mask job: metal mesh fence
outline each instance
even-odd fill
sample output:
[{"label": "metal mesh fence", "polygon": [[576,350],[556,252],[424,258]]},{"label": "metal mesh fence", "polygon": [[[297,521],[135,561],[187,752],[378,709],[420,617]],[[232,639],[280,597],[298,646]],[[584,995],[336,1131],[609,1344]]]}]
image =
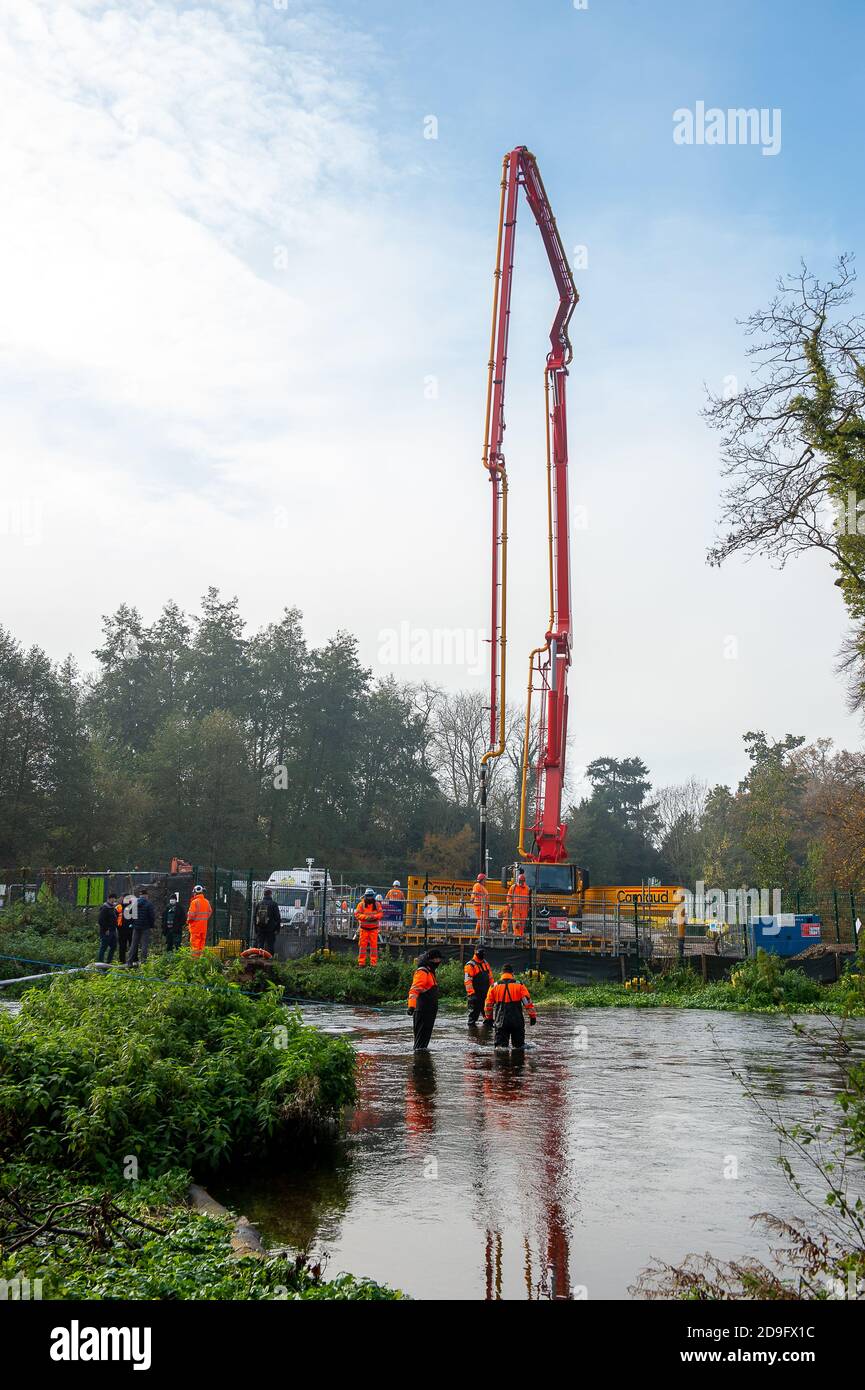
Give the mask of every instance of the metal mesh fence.
[{"label": "metal mesh fence", "polygon": [[[624,902],[595,890],[582,911],[553,897],[531,894],[523,907],[509,905],[501,885],[492,882],[488,910],[472,901],[471,884],[433,894],[424,891],[423,880],[406,878],[395,891],[392,882],[375,884],[357,874],[315,869],[312,879],[279,884],[254,877],[252,870],[181,865],[186,872],[171,874],[158,870],[0,869],[0,907],[50,896],[90,918],[112,890],[121,898],[147,884],[158,922],[170,894],[177,892],[185,909],[195,884],[201,883],[213,908],[207,943],[225,943],[229,954],[254,942],[254,913],[266,886],[271,888],[281,914],[280,956],[304,954],[332,937],[353,938],[358,927],[354,909],[369,886],[382,899],[381,941],[415,946],[483,940],[518,949],[535,947],[587,954],[659,957],[714,955],[736,957],[746,953],[747,911],[736,893],[725,894],[723,911],[688,919],[682,935],[670,907],[636,900]],[[857,926],[865,917],[865,891],[832,889],[822,893],[799,891],[783,894],[782,911],[817,915],[822,925],[822,943],[852,950],[857,943]]]}]

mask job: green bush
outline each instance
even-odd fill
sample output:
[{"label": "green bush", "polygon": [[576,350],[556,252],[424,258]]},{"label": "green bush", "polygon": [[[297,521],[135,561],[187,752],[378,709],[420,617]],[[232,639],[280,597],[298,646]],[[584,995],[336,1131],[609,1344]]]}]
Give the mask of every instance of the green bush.
[{"label": "green bush", "polygon": [[171,957],[162,956],[135,971],[58,978],[27,991],[17,1017],[0,1016],[0,1154],[18,1152],[35,1162],[72,1166],[86,1174],[118,1174],[127,1156],[137,1157],[141,1175],[153,1176],[177,1166],[199,1172],[213,1170],[243,1156],[259,1154],[324,1124],[355,1098],[354,1053],[348,1042],[323,1035],[284,1010],[274,989],[253,998],[225,980],[220,963],[208,953],[198,962],[185,950]]},{"label": "green bush", "polygon": [[756,955],[739,964],[731,975],[731,984],[736,994],[753,1007],[780,1007],[814,1003],[820,996],[819,986],[800,970],[787,965],[781,957],[768,953],[761,948]]},{"label": "green bush", "polygon": [[704,989],[705,983],[700,975],[688,964],[681,964],[678,960],[663,963],[657,972],[652,975],[652,981],[658,991],[679,995],[689,995]]},{"label": "green bush", "polygon": [[[416,963],[393,958],[388,954],[381,955],[377,967],[359,967],[351,955],[315,955],[279,963],[273,967],[272,978],[283,987],[290,998],[372,1005],[406,1002]],[[446,999],[464,998],[463,966],[457,959],[443,965],[436,973],[441,996]]]},{"label": "green bush", "polygon": [[86,965],[96,958],[97,951],[91,931],[89,943],[70,937],[61,937],[47,940],[29,927],[17,932],[0,935],[0,978],[9,979],[37,973],[40,963],[77,966]]},{"label": "green bush", "polygon": [[10,904],[0,911],[0,938],[9,933],[13,934],[26,930],[41,936],[87,938],[92,942],[97,934],[95,914],[92,921],[88,922],[80,909],[73,909],[49,895],[33,903],[19,902]]},{"label": "green bush", "polygon": [[[98,947],[98,930],[95,920],[87,923],[82,914],[57,902],[55,898],[47,897],[35,903],[14,903],[0,911],[0,979],[13,979],[38,973],[42,962],[57,965],[82,966],[96,959]],[[0,991],[0,998],[8,999],[21,992],[14,986]]]}]

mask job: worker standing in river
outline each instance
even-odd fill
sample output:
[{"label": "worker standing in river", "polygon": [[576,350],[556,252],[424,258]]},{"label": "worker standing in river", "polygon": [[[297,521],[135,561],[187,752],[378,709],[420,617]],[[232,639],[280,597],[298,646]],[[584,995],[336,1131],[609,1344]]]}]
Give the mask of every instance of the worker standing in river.
[{"label": "worker standing in river", "polygon": [[430,1041],[438,1009],[438,997],[439,993],[436,975],[436,971],[443,958],[441,952],[434,948],[421,957],[415,970],[408,998],[408,1014],[413,1018],[414,1042],[414,1050],[418,1051],[427,1049]]},{"label": "worker standing in river", "polygon": [[359,948],[358,957],[358,966],[366,966],[368,957],[371,966],[376,966],[378,961],[378,934],[383,912],[382,903],[377,900],[373,888],[368,888],[355,909],[355,916],[358,923]]},{"label": "worker standing in river", "polygon": [[490,916],[489,894],[486,885],[486,874],[482,872],[477,875],[477,879],[471,890],[471,903],[477,924],[476,933],[479,939],[484,939],[488,933]]},{"label": "worker standing in river", "polygon": [[527,986],[515,980],[512,965],[505,964],[500,980],[492,985],[486,997],[484,1012],[487,1021],[493,1021],[495,1026],[494,1044],[498,1048],[506,1048],[510,1045],[516,1050],[524,1049],[525,1042],[525,1014],[528,1014],[531,1027],[536,1024],[536,1013]]},{"label": "worker standing in river", "polygon": [[464,979],[468,1002],[468,1026],[471,1027],[476,1024],[483,1014],[487,994],[493,982],[492,969],[486,960],[483,947],[478,946],[470,960],[465,964]]},{"label": "worker standing in river", "polygon": [[510,930],[514,935],[520,937],[524,936],[526,923],[528,919],[530,891],[526,883],[526,878],[524,870],[519,870],[516,880],[512,883],[508,891],[507,897],[508,919]]}]

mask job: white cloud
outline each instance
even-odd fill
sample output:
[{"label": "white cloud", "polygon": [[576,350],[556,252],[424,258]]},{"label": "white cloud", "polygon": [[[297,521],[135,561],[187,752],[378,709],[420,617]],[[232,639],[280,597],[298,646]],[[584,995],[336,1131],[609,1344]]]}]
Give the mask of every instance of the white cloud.
[{"label": "white cloud", "polygon": [[[365,659],[374,663],[383,629],[477,630],[487,625],[488,487],[479,464],[498,162],[479,187],[470,132],[426,146],[407,99],[389,101],[388,59],[357,29],[296,2],[287,12],[246,0],[207,4],[18,0],[0,39],[3,100],[0,152],[0,430],[6,515],[0,543],[5,622],[20,639],[85,659],[98,640],[98,615],[128,600],[151,618],[169,597],[191,609],[211,582],[238,596],[252,624],[270,621],[287,602],[304,609],[313,641],[345,626],[359,634]],[[697,421],[702,382],[741,368],[741,339],[731,320],[754,306],[803,248],[793,234],[751,220],[720,225],[673,206],[663,224],[644,226],[610,189],[595,189],[573,233],[592,247],[574,330],[571,501],[588,507],[589,531],[574,533],[574,602],[580,634],[571,704],[576,766],[599,753],[641,752],[662,779],[695,772],[725,778],[745,727],[855,737],[831,663],[844,621],[837,594],[818,565],[796,565],[781,577],[759,565],[708,572],[701,562],[716,505],[717,446]],[[511,469],[511,692],[521,698],[525,655],[546,626],[541,376],[552,299],[547,270],[523,209],[512,341],[508,450]],[[741,660],[724,663],[720,645],[730,632],[742,638]],[[402,671],[467,684],[463,670]],[[428,375],[439,378],[438,400],[423,397]],[[772,617],[761,629],[758,597]]]}]

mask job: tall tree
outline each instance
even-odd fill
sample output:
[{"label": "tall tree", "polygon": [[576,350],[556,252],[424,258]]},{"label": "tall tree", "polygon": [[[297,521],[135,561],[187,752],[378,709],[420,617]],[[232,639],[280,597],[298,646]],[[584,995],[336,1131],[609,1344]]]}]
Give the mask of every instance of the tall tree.
[{"label": "tall tree", "polygon": [[796,879],[796,866],[792,851],[803,784],[802,773],[791,755],[806,742],[801,736],[787,735],[784,739],[770,741],[762,730],[744,734],[744,742],[752,765],[740,788],[744,810],[743,845],[750,857],[752,886],[771,890],[787,888]]},{"label": "tall tree", "polygon": [[586,775],[592,786],[591,794],[568,812],[570,853],[588,868],[595,883],[638,883],[663,873],[664,866],[656,847],[659,825],[656,803],[650,799],[651,782],[646,764],[638,757],[619,759],[607,756],[596,759],[587,766]]},{"label": "tall tree", "polygon": [[790,557],[808,550],[822,550],[831,561],[853,625],[845,656],[857,702],[865,690],[865,317],[847,312],[856,281],[852,255],[843,255],[831,279],[822,282],[803,265],[798,274],[783,278],[770,305],[744,321],[754,365],[753,377],[740,391],[711,397],[705,415],[710,425],[722,433],[723,472],[727,482],[721,517],[722,535],[709,553],[710,562],[719,564],[735,553],[763,553],[783,565]]},{"label": "tall tree", "polygon": [[201,716],[219,709],[241,717],[247,711],[251,694],[247,661],[247,644],[244,638],[244,622],[240,614],[237,597],[224,601],[216,588],[211,586],[202,598],[200,615],[194,618],[194,632],[185,671],[187,708],[192,715]]}]

